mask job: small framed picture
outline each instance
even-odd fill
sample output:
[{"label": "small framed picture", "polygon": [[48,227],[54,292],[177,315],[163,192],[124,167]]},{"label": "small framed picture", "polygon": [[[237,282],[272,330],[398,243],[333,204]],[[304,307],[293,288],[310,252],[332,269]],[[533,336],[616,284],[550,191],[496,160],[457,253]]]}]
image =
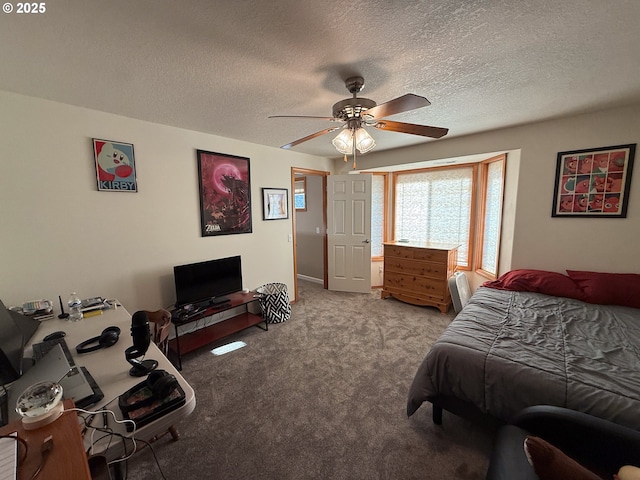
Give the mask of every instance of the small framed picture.
[{"label": "small framed picture", "polygon": [[107,140],[94,139],[93,140],[94,157],[98,191],[116,191],[137,192],[136,172],[135,167],[134,150],[132,144]]},{"label": "small framed picture", "polygon": [[562,152],[557,153],[557,164],[554,191],[552,217],[577,217],[626,218],[629,192],[636,144],[621,145]]},{"label": "small framed picture", "polygon": [[288,219],[288,189],[272,188],[262,188],[263,204],[263,220],[267,220]]}]

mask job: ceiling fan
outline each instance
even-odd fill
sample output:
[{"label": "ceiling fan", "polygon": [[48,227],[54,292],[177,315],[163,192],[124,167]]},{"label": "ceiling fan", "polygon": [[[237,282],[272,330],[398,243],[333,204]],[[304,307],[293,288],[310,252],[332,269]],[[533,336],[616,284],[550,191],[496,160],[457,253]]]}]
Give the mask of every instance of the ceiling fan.
[{"label": "ceiling fan", "polygon": [[341,123],[341,125],[327,128],[284,145],[280,148],[289,149],[302,143],[337,130],[342,130],[332,142],[337,150],[345,155],[344,160],[347,161],[347,154],[354,154],[354,170],[356,167],[355,158],[356,150],[363,154],[375,148],[375,141],[366,131],[364,127],[373,127],[377,129],[423,136],[433,138],[440,138],[448,133],[448,128],[435,127],[387,120],[383,118],[388,116],[431,105],[427,98],[409,93],[379,105],[375,101],[356,96],[364,87],[364,77],[355,76],[346,79],[345,86],[354,97],[341,100],[333,105],[333,117],[273,115],[268,118],[295,118],[318,119]]}]

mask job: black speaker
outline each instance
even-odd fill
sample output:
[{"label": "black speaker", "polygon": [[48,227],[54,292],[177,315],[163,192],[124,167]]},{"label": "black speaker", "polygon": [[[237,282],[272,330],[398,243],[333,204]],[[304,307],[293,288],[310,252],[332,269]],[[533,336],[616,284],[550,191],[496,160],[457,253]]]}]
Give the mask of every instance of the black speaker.
[{"label": "black speaker", "polygon": [[117,343],[121,331],[119,327],[115,326],[110,326],[102,331],[101,335],[91,338],[83,342],[76,346],[76,353],[81,354],[86,353],[109,347]]},{"label": "black speaker", "polygon": [[148,388],[152,391],[153,395],[156,399],[161,400],[169,396],[179,385],[175,376],[163,370],[155,370],[148,375],[146,381]]}]

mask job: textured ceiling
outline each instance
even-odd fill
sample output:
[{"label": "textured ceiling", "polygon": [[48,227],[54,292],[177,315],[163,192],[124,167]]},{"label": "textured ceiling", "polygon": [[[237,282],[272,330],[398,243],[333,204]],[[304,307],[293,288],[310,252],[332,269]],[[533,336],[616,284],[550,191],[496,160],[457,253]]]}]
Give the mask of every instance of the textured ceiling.
[{"label": "textured ceiling", "polygon": [[[428,0],[296,0],[274,1],[240,0],[173,0],[58,0],[46,2],[46,14],[0,14],[0,89],[131,117],[276,147],[336,124],[318,120],[267,119],[268,115],[300,115],[331,116],[332,104],[349,96],[343,80],[355,74],[365,77],[363,96],[382,103],[409,92],[427,97],[433,105],[393,116],[393,120],[450,128],[448,137],[640,102],[640,0]],[[405,134],[372,130],[379,150],[434,140]],[[332,157],[338,156],[328,134],[294,147],[296,151]]]}]

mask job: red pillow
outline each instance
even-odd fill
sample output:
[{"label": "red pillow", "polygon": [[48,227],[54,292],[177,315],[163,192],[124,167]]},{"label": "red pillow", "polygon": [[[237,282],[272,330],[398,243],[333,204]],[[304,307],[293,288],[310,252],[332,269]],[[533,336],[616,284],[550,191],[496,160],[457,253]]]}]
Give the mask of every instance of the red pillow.
[{"label": "red pillow", "polygon": [[496,280],[485,282],[483,286],[496,289],[539,293],[549,295],[584,300],[585,295],[576,282],[566,275],[556,272],[528,269],[517,269],[504,274]]},{"label": "red pillow", "polygon": [[568,274],[584,292],[586,302],[595,304],[618,305],[640,308],[640,274],[604,273],[567,270]]}]

